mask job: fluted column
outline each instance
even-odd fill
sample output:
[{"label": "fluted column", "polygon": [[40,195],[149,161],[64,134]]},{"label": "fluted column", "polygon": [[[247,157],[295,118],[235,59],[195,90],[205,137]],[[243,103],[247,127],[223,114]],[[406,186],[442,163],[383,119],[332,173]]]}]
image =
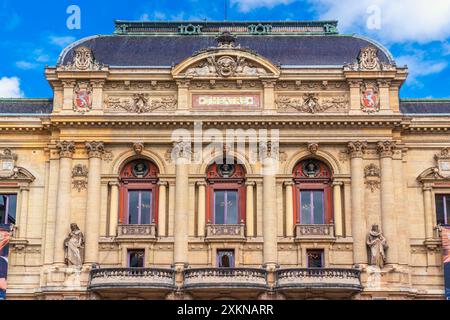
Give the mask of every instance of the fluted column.
[{"label": "fluted column", "polygon": [[398,263],[398,248],[396,211],[394,210],[395,202],[395,193],[393,175],[393,162],[392,158],[396,147],[395,142],[387,141],[377,143],[377,150],[380,156],[381,172],[381,211],[382,231],[388,242],[389,248],[387,251],[387,263]]},{"label": "fluted column", "polygon": [[426,184],[425,184],[423,188],[423,194],[425,221],[425,231],[426,239],[428,240],[433,238],[433,217],[432,196],[432,187]]},{"label": "fluted column", "polygon": [[160,237],[164,237],[167,235],[166,232],[166,228],[167,214],[166,210],[167,206],[167,189],[168,183],[166,182],[160,181],[158,184],[159,188],[159,192],[158,217],[158,236]]},{"label": "fluted column", "polygon": [[334,182],[333,185],[333,196],[334,214],[335,236],[338,237],[342,237],[343,235],[343,226],[342,207],[341,188],[343,184],[342,182]]},{"label": "fluted column", "polygon": [[57,147],[60,152],[59,171],[58,190],[56,212],[56,225],[54,237],[54,264],[64,265],[64,241],[70,230],[71,198],[71,182],[72,158],[75,151],[75,146],[74,142],[62,141],[57,143]]},{"label": "fluted column", "polygon": [[254,202],[254,192],[255,182],[251,182],[249,180],[246,184],[246,236],[249,237],[255,237],[254,226],[255,221]]},{"label": "fluted column", "polygon": [[18,229],[18,237],[21,238],[26,238],[27,228],[28,219],[29,197],[29,187],[24,187],[20,189],[21,195],[21,207],[19,218],[17,224],[19,228]]},{"label": "fluted column", "polygon": [[109,183],[110,187],[111,187],[110,208],[109,230],[109,236],[116,236],[117,234],[117,229],[119,217],[119,182],[115,181]]},{"label": "fluted column", "polygon": [[276,174],[275,169],[277,164],[277,160],[274,155],[270,141],[265,148],[266,151],[262,158],[263,164],[263,237],[264,241],[263,250],[263,257],[264,263],[269,271],[274,270],[277,265],[278,261],[277,232],[278,231],[277,224],[277,214],[276,197],[274,196],[276,188]]},{"label": "fluted column", "polygon": [[351,158],[351,202],[352,220],[353,242],[353,253],[355,265],[367,264],[366,242],[365,240],[367,231],[364,210],[364,183],[363,160],[363,156],[368,145],[364,142],[357,141],[348,143],[348,152]]},{"label": "fluted column", "polygon": [[176,168],[175,204],[174,223],[174,263],[177,271],[183,270],[188,261],[188,194],[189,182],[188,173],[191,154],[191,143],[179,142],[174,145],[174,149],[172,152],[172,157],[174,157]]},{"label": "fluted column", "polygon": [[294,184],[293,181],[289,181],[284,183],[285,185],[285,202],[286,200],[285,207],[286,213],[285,217],[286,231],[286,237],[293,237],[294,235],[294,217],[293,192],[293,188]]},{"label": "fluted column", "polygon": [[85,263],[89,264],[98,263],[98,246],[100,226],[99,224],[100,220],[101,177],[101,163],[102,155],[104,152],[104,146],[103,142],[94,142],[86,142],[86,148],[88,152],[89,160],[88,186],[87,190],[88,199],[87,197],[86,223],[85,242],[86,240],[85,253]]},{"label": "fluted column", "polygon": [[206,219],[206,183],[205,181],[201,181],[197,183],[198,187],[198,236],[201,237],[205,237]]}]

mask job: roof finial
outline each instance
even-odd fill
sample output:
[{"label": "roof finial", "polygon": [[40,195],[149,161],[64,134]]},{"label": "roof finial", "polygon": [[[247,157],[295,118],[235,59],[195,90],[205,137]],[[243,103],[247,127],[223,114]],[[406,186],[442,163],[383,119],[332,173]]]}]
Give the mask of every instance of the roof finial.
[{"label": "roof finial", "polygon": [[230,31],[223,31],[220,35],[216,37],[217,43],[218,41],[218,47],[221,48],[231,48],[235,46],[236,38],[236,36],[232,35]]}]

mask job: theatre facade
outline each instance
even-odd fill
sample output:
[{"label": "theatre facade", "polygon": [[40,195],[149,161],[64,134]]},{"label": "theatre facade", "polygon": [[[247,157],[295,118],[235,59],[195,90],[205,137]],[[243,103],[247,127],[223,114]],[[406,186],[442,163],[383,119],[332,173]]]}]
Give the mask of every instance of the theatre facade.
[{"label": "theatre facade", "polygon": [[398,66],[389,51],[377,42],[360,36],[338,34],[336,21],[311,22],[116,22],[115,34],[81,39],[63,50],[55,67],[47,67],[44,73],[55,95],[50,99],[0,99],[0,224],[11,224],[7,299],[444,299],[444,285],[440,225],[450,223],[450,100],[401,100],[398,93],[408,76],[407,66]]}]

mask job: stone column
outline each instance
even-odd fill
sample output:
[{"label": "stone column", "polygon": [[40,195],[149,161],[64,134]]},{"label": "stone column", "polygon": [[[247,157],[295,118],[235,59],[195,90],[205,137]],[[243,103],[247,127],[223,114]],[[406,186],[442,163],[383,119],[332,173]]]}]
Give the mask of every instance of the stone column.
[{"label": "stone column", "polygon": [[249,180],[246,184],[246,236],[249,237],[255,237],[254,226],[255,222],[254,201],[254,192],[255,182],[251,182]]},{"label": "stone column", "polygon": [[158,184],[159,188],[158,219],[158,236],[160,237],[164,237],[167,235],[166,231],[167,211],[166,213],[167,201],[167,189],[168,183],[166,182],[160,181]]},{"label": "stone column", "polygon": [[205,237],[206,219],[206,183],[205,181],[201,181],[197,183],[198,187],[198,236],[201,237]]},{"label": "stone column", "polygon": [[264,241],[263,250],[263,257],[264,263],[267,267],[268,271],[274,271],[278,263],[277,238],[277,219],[275,189],[276,191],[276,174],[275,169],[277,160],[273,155],[271,143],[269,142],[266,148],[267,152],[263,157],[263,201],[263,237]]},{"label": "stone column", "polygon": [[191,154],[191,144],[186,142],[179,142],[174,145],[174,149],[171,154],[175,158],[176,170],[175,201],[174,226],[174,262],[177,272],[180,273],[188,263],[188,196],[189,180],[188,173]]},{"label": "stone column", "polygon": [[111,188],[111,198],[110,209],[109,230],[109,236],[117,236],[117,229],[119,218],[119,182],[115,181],[114,182],[110,182],[109,184]]},{"label": "stone column", "polygon": [[101,178],[101,169],[102,155],[104,152],[104,146],[103,142],[98,142],[94,141],[86,143],[86,148],[88,152],[89,160],[88,186],[87,191],[87,208],[86,212],[85,253],[85,263],[89,265],[98,262],[98,248],[100,225],[99,226],[100,218]]},{"label": "stone column", "polygon": [[426,239],[428,240],[433,239],[434,235],[433,229],[434,229],[433,221],[432,192],[432,188],[429,184],[425,184],[423,188],[424,209],[425,219],[425,231]]},{"label": "stone column", "polygon": [[18,229],[18,238],[26,238],[27,232],[28,215],[29,203],[29,192],[30,190],[28,186],[27,187],[23,187],[20,189],[21,195],[21,200],[20,213],[19,218],[17,224],[19,228]]},{"label": "stone column", "polygon": [[381,211],[382,231],[387,240],[389,247],[387,251],[387,263],[398,264],[398,245],[397,224],[395,208],[395,193],[393,176],[392,157],[396,147],[395,142],[387,141],[377,143],[377,150],[380,155],[381,173]]},{"label": "stone column", "polygon": [[71,199],[71,193],[72,183],[71,179],[72,165],[72,158],[75,151],[75,146],[74,142],[62,141],[57,143],[57,147],[60,151],[59,171],[58,190],[56,210],[56,225],[54,237],[54,263],[60,265],[64,265],[64,241],[70,231]]},{"label": "stone column", "polygon": [[350,142],[347,147],[351,158],[351,201],[352,221],[353,243],[353,253],[355,265],[367,264],[366,239],[366,235],[367,231],[364,210],[364,183],[363,160],[363,156],[367,147],[367,143],[358,141],[356,142]]},{"label": "stone column", "polygon": [[294,217],[294,213],[293,196],[294,198],[293,189],[294,183],[293,181],[289,181],[284,183],[285,185],[285,202],[286,200],[285,207],[286,213],[285,217],[286,221],[285,220],[286,228],[286,237],[293,237],[294,235],[294,224],[295,226]]},{"label": "stone column", "polygon": [[334,214],[335,236],[338,237],[342,237],[343,235],[343,224],[342,207],[341,188],[343,184],[342,182],[335,181],[333,184],[333,200]]}]

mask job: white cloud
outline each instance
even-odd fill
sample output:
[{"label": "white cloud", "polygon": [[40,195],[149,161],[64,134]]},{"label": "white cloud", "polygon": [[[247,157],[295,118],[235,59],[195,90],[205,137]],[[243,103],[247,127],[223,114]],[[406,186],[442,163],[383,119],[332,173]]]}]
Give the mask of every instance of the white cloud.
[{"label": "white cloud", "polygon": [[254,9],[263,7],[272,8],[278,5],[286,5],[295,2],[295,0],[231,0],[231,5],[237,5],[239,9],[240,12],[248,12]]},{"label": "white cloud", "polygon": [[[361,33],[363,29],[369,34],[389,42],[406,42],[410,41],[424,43],[438,40],[441,41],[450,37],[450,0],[435,0],[431,1],[417,0],[360,0],[356,1],[352,0],[308,0],[313,7],[313,9],[319,13],[321,19],[335,19],[340,21],[340,29],[346,32],[354,32]],[[379,8],[381,28],[377,30],[367,28],[367,21],[373,17],[375,9]]]},{"label": "white cloud", "polygon": [[396,59],[398,65],[400,66],[407,65],[409,69],[409,76],[407,80],[407,83],[418,86],[422,86],[422,83],[417,79],[421,77],[439,73],[448,67],[448,63],[446,61],[424,60],[424,52],[421,53],[417,53],[414,55],[407,55],[401,56]]},{"label": "white cloud", "polygon": [[16,77],[2,77],[4,78],[0,78],[0,97],[3,98],[20,98],[24,97],[24,93],[21,91],[20,86],[20,79]]},{"label": "white cloud", "polygon": [[51,44],[58,46],[62,48],[63,48],[72,43],[75,42],[76,39],[74,37],[70,36],[50,36],[49,39]]},{"label": "white cloud", "polygon": [[38,64],[26,61],[18,61],[17,63],[16,61],[16,65],[19,69],[26,70],[30,70],[38,68],[39,66]]}]

